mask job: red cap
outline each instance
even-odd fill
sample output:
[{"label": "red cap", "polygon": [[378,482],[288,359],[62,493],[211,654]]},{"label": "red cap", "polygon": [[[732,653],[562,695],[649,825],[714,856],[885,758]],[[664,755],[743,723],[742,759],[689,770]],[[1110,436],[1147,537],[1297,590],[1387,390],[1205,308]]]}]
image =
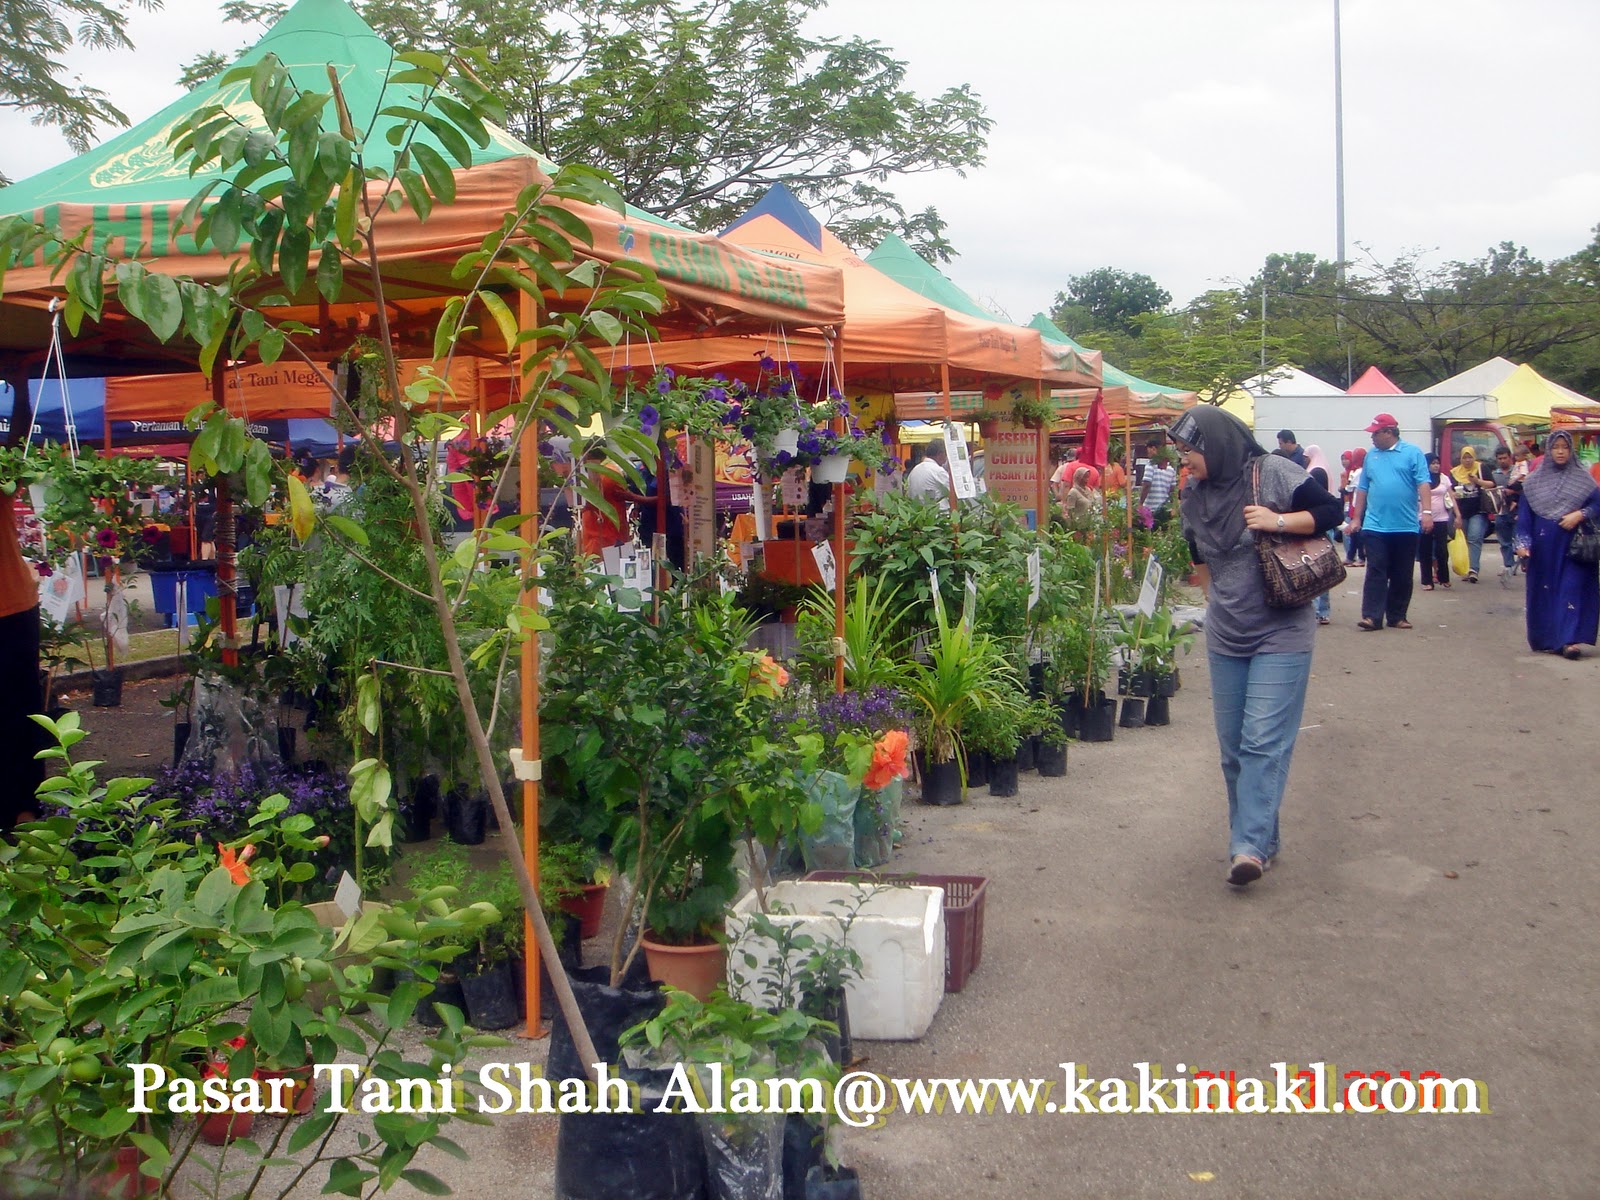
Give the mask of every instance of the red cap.
[{"label": "red cap", "polygon": [[1379,413],[1367,427],[1365,432],[1372,433],[1384,428],[1391,427],[1398,429],[1399,421],[1390,413]]}]

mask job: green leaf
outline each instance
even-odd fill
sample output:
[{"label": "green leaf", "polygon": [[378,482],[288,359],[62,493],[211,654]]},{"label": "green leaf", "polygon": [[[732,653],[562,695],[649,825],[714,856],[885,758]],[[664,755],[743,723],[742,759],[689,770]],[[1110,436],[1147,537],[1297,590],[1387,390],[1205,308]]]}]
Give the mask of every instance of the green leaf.
[{"label": "green leaf", "polygon": [[517,319],[506,304],[496,293],[481,290],[477,295],[498,326],[508,350],[512,349],[517,345],[518,324]]},{"label": "green leaf", "polygon": [[275,327],[270,327],[264,330],[258,342],[258,348],[260,360],[263,365],[270,365],[274,363],[281,357],[285,343],[285,336],[282,330]]},{"label": "green leaf", "polygon": [[360,1168],[354,1159],[340,1158],[330,1162],[328,1182],[322,1190],[322,1194],[341,1194],[357,1197],[361,1196],[366,1182],[376,1177],[376,1172]]},{"label": "green leaf", "polygon": [[[356,705],[358,721],[368,733],[377,734],[381,722],[381,708],[379,696],[379,685],[377,677],[372,672],[363,672],[356,679]],[[368,759],[356,766],[361,767],[376,761]]]},{"label": "green leaf", "polygon": [[407,200],[420,219],[426,221],[433,208],[433,200],[421,175],[413,169],[405,168],[397,171],[396,175]]},{"label": "green leaf", "polygon": [[343,267],[341,257],[333,243],[325,243],[321,251],[316,276],[316,283],[319,294],[330,303],[334,303],[338,298],[343,288]]},{"label": "green leaf", "polygon": [[413,153],[433,195],[439,202],[448,205],[455,201],[456,187],[453,171],[441,155],[432,147],[420,142],[413,145]]},{"label": "green leaf", "polygon": [[325,524],[334,529],[354,543],[365,547],[370,545],[370,540],[364,528],[350,518],[337,514],[329,513],[323,519]]},{"label": "green leaf", "polygon": [[308,267],[311,237],[308,229],[303,226],[291,225],[284,230],[279,249],[279,271],[285,287],[291,294],[299,292],[304,283]]},{"label": "green leaf", "polygon": [[451,1188],[441,1180],[427,1171],[411,1168],[402,1171],[400,1175],[401,1180],[427,1195],[442,1196],[453,1194]]}]

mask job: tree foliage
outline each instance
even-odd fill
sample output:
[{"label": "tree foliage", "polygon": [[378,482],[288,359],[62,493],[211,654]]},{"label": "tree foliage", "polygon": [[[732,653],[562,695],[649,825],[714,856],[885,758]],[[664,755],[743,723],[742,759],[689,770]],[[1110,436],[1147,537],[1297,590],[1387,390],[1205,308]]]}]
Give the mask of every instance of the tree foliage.
[{"label": "tree foliage", "polygon": [[1072,335],[1105,331],[1137,336],[1139,331],[1138,318],[1144,314],[1161,313],[1172,300],[1172,295],[1147,275],[1122,271],[1111,267],[1101,267],[1085,274],[1069,277],[1067,291],[1057,294],[1051,317],[1062,329]]},{"label": "tree foliage", "polygon": [[[894,231],[935,262],[953,255],[936,208],[910,213],[887,186],[893,176],[981,166],[991,125],[977,96],[962,84],[926,100],[905,87],[906,65],[881,44],[861,37],[811,37],[801,27],[827,0],[699,0],[670,4],[655,0],[555,0],[526,4],[500,0],[466,0],[435,8],[397,0],[369,0],[360,10],[377,31],[398,46],[427,49],[453,45],[486,45],[482,82],[505,100],[508,131],[556,162],[590,164],[614,174],[625,201],[697,229],[720,229],[747,208],[767,186],[780,181],[814,207],[847,244],[865,248]],[[223,7],[228,21],[266,22],[282,12],[282,4],[232,0]]]},{"label": "tree foliage", "polygon": [[[130,4],[123,0],[0,0],[0,29],[4,30],[5,53],[0,58],[0,107],[27,113],[35,125],[59,127],[74,151],[81,153],[89,149],[98,126],[105,124],[127,125],[128,119],[100,89],[87,85],[79,78],[70,78],[60,57],[76,44],[102,50],[133,49],[125,28]],[[133,0],[139,7],[149,10],[161,7],[161,0]]]}]

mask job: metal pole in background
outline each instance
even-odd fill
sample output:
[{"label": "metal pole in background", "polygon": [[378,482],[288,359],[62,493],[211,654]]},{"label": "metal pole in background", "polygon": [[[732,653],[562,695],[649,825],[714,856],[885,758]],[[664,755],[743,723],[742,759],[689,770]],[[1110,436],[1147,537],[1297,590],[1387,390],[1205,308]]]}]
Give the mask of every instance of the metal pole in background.
[{"label": "metal pole in background", "polygon": [[[1342,98],[1342,62],[1340,0],[1333,0],[1335,134],[1336,210],[1336,332],[1345,345],[1347,360],[1345,387],[1349,387],[1353,381],[1353,365],[1351,347],[1345,340],[1344,293],[1346,278],[1346,253],[1344,199],[1344,172]],[[1263,293],[1263,309],[1266,297]]]}]

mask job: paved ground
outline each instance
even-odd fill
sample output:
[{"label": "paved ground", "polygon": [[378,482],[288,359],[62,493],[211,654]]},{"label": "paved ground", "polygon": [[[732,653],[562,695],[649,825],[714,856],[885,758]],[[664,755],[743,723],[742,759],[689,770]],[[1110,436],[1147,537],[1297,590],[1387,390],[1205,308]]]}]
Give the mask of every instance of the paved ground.
[{"label": "paved ground", "polygon": [[[971,1197],[1480,1197],[1510,1200],[1600,1196],[1596,933],[1600,896],[1593,861],[1600,833],[1593,779],[1600,719],[1600,660],[1568,661],[1526,652],[1519,593],[1487,583],[1416,596],[1413,632],[1358,633],[1357,572],[1319,639],[1307,711],[1284,811],[1284,857],[1263,882],[1241,892],[1224,885],[1225,813],[1201,655],[1190,657],[1170,728],[1121,732],[1112,745],[1074,746],[1065,780],[1026,775],[1018,799],[975,797],[962,809],[912,809],[898,868],[990,877],[983,965],[919,1043],[857,1043],[872,1069],[897,1076],[1056,1076],[1067,1059],[1094,1076],[1133,1076],[1138,1061],[1270,1076],[1273,1063],[1336,1062],[1339,1071],[1437,1072],[1487,1083],[1490,1113],[1478,1116],[892,1115],[882,1129],[851,1133],[845,1150],[872,1200],[939,1200]],[[549,1197],[553,1118],[501,1118],[491,1130],[462,1129],[472,1163],[436,1162],[460,1195]],[[543,1043],[518,1043],[515,1053],[541,1060]]]}]

